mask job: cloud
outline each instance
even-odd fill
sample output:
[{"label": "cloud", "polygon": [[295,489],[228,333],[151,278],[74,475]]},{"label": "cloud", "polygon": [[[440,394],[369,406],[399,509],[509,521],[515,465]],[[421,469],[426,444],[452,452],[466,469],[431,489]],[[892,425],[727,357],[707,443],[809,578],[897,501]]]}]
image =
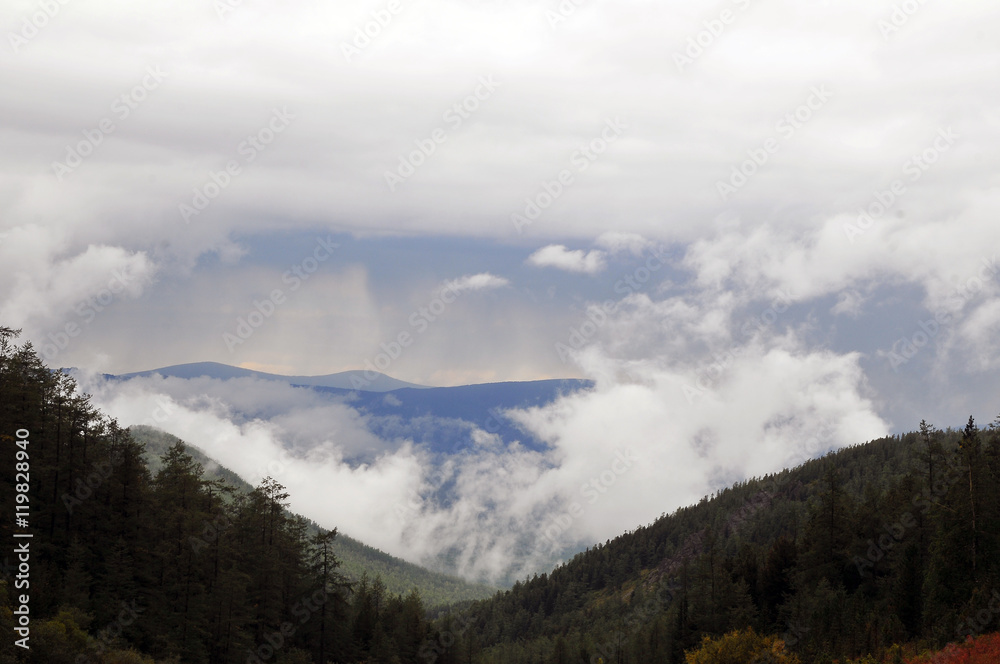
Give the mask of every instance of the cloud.
[{"label": "cloud", "polygon": [[[679,69],[676,58],[705,26],[702,8],[674,0],[652,7],[597,6],[576,12],[554,30],[541,3],[525,1],[468,4],[430,0],[427,21],[406,11],[351,60],[343,49],[371,17],[352,5],[298,5],[275,17],[241,4],[220,21],[211,7],[151,1],[108,17],[93,3],[78,6],[74,22],[55,17],[13,55],[5,69],[5,148],[0,158],[0,225],[5,271],[0,277],[0,311],[38,342],[67,322],[55,312],[75,305],[90,277],[82,270],[57,279],[54,273],[93,246],[142,257],[163,287],[128,311],[129,320],[151,320],[138,335],[124,321],[100,328],[107,347],[81,341],[65,354],[78,364],[104,352],[115,366],[184,361],[214,354],[221,331],[212,314],[232,307],[230,324],[260,297],[256,280],[240,285],[246,240],[323,229],[355,237],[425,238],[442,246],[473,237],[506,250],[517,234],[508,217],[540,194],[554,198],[527,231],[534,246],[591,242],[617,261],[640,250],[644,239],[676,248],[700,281],[723,277],[736,293],[764,279],[802,302],[883,278],[924,287],[929,301],[945,299],[971,248],[994,246],[1000,153],[982,148],[1000,139],[1000,91],[979,84],[994,52],[986,36],[1000,19],[975,3],[929,4],[888,40],[878,30],[887,8],[853,0],[839,13],[820,3],[753,4],[688,66]],[[302,368],[328,348],[347,348],[337,366],[372,353],[358,349],[358,338],[388,341],[401,326],[376,314],[397,309],[390,294],[480,269],[507,275],[531,296],[556,291],[517,311],[528,330],[555,316],[563,333],[570,303],[594,298],[594,292],[566,291],[547,270],[524,281],[503,261],[474,269],[455,251],[432,278],[415,279],[422,253],[368,259],[363,269],[384,282],[365,292],[364,308],[342,291],[316,299],[328,312],[351,311],[346,321],[318,310],[297,310],[284,335],[261,331],[252,341],[271,357],[237,359]],[[521,344],[498,368],[554,375],[551,344],[504,334]],[[230,160],[240,169],[194,221],[185,224],[178,209],[221,174]],[[722,201],[717,189],[772,137],[779,146],[735,194]],[[852,244],[843,231],[896,181],[906,189]],[[788,138],[775,127],[798,110],[816,85],[825,85],[832,97]],[[384,177],[416,151],[421,164],[391,196]],[[167,73],[133,108],[117,103],[143,83],[149,66]],[[949,126],[958,138],[925,169],[913,165]],[[29,25],[37,6],[27,0],[11,0],[12,26]],[[630,124],[619,140],[601,147],[600,133],[616,115]],[[265,132],[276,107],[296,116],[279,135]],[[264,247],[278,278],[299,260]],[[443,349],[469,336],[467,327],[440,325]],[[82,151],[90,154],[59,180],[52,165]],[[226,303],[205,296],[207,273],[226,286]],[[272,140],[248,162],[245,141],[261,133]],[[476,96],[481,76],[501,83],[485,100]],[[229,58],[223,66],[212,59],[221,34]],[[293,351],[305,336],[318,338],[299,359]],[[596,270],[596,252],[571,263]],[[106,117],[116,129],[103,136],[98,128]]]},{"label": "cloud", "polygon": [[[642,294],[620,303],[618,313],[601,327],[591,343],[575,352],[576,361],[598,384],[592,392],[571,395],[552,405],[513,414],[522,425],[553,446],[558,465],[544,476],[552,496],[560,496],[562,514],[575,502],[587,511],[562,534],[565,540],[598,541],[628,524],[646,523],[677,506],[691,503],[734,482],[794,465],[824,452],[887,434],[890,426],[879,414],[857,354],[810,349],[789,325],[751,326],[751,334],[744,334],[745,324],[758,317],[738,315],[735,309],[703,307],[685,309],[677,297],[655,303]],[[620,450],[639,460],[620,477],[607,472]],[[646,331],[625,342],[633,330]],[[586,489],[597,485],[598,495]],[[608,480],[594,485],[593,478]]]},{"label": "cloud", "polygon": [[[292,509],[328,527],[335,527],[369,544],[412,561],[441,568],[444,556],[455,554],[458,560],[450,570],[475,579],[497,580],[515,569],[522,572],[536,562],[511,555],[537,527],[532,510],[538,507],[523,497],[546,466],[544,455],[514,445],[506,449],[494,436],[468,425],[473,445],[467,452],[437,463],[426,452],[407,439],[377,440],[371,432],[368,419],[346,404],[316,391],[253,379],[216,380],[149,377],[120,382],[106,380],[98,374],[79,374],[80,387],[93,395],[94,402],[124,425],[141,424],[155,425],[198,447],[255,485],[268,474],[290,489]],[[445,484],[454,484],[454,495],[446,500],[438,493]]]},{"label": "cloud", "polygon": [[626,251],[636,256],[640,256],[645,250],[654,246],[654,243],[638,234],[615,231],[608,231],[600,235],[595,241],[596,245],[605,249],[614,254],[622,253]]},{"label": "cloud", "polygon": [[[6,268],[0,276],[0,317],[7,325],[26,328],[30,335],[69,318],[81,328],[113,302],[138,298],[156,276],[156,265],[145,252],[128,250],[123,247],[91,244],[74,252],[57,232],[35,225],[14,228],[0,245],[0,259]],[[81,310],[87,313],[73,315]]]},{"label": "cloud", "polygon": [[832,314],[837,315],[843,314],[855,318],[859,316],[866,298],[863,294],[855,290],[843,291],[838,295],[837,304],[830,310]]},{"label": "cloud", "polygon": [[447,569],[471,579],[503,580],[548,568],[559,558],[698,499],[733,482],[793,465],[825,451],[887,434],[889,425],[879,416],[856,354],[808,348],[782,302],[760,302],[749,313],[727,294],[708,290],[655,300],[645,293],[629,294],[603,322],[589,344],[572,353],[582,372],[596,381],[595,389],[561,398],[548,406],[504,413],[549,446],[537,452],[464,423],[471,444],[457,454],[433,457],[412,439],[419,430],[462,425],[452,421],[376,421],[356,411],[348,401],[329,399],[309,390],[249,379],[228,382],[151,378],[120,384],[91,379],[84,387],[95,394],[95,402],[124,423],[141,422],[165,402],[169,412],[159,426],[199,446],[237,473],[258,473],[270,465],[290,491],[294,510],[408,560],[441,568],[445,559],[453,561]]},{"label": "cloud", "polygon": [[602,271],[606,266],[605,253],[597,250],[586,252],[579,250],[570,251],[563,245],[549,245],[534,252],[527,260],[531,264],[540,267],[553,267],[572,272],[577,272],[589,274],[595,274]]},{"label": "cloud", "polygon": [[509,280],[486,273],[480,273],[472,275],[468,275],[446,282],[445,289],[456,292],[485,290],[499,288],[509,285]]}]

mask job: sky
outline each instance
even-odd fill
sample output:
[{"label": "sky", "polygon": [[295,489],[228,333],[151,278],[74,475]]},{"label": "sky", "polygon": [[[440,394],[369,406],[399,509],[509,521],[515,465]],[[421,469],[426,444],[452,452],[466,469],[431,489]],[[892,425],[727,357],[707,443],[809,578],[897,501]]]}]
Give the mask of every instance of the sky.
[{"label": "sky", "polygon": [[[324,449],[345,493],[365,494],[365,510],[326,512],[322,495],[301,499],[301,510],[354,525],[352,534],[413,560],[431,556],[444,527],[460,542],[487,506],[499,515],[462,570],[487,576],[506,566],[504,533],[542,522],[581,497],[576,487],[630,447],[644,462],[569,527],[573,541],[603,540],[732,481],[835,448],[915,428],[922,417],[941,427],[991,421],[997,413],[1000,311],[996,252],[1000,241],[1000,48],[1000,7],[990,2],[724,0],[720,2],[393,0],[337,3],[222,0],[128,3],[109,0],[7,0],[0,22],[0,323],[22,329],[49,364],[96,374],[139,371],[182,362],[214,361],[277,373],[315,375],[371,366],[402,380],[434,386],[561,377],[592,378],[595,390],[512,416],[551,445],[545,457],[493,447],[477,424],[482,453],[454,461],[466,501],[450,507],[423,504],[435,465],[405,441],[376,441],[350,405],[321,407],[349,435],[328,437],[292,405],[270,418],[245,421],[232,415],[237,394],[220,386],[148,384],[131,397],[95,381],[89,385],[110,413],[142,422],[164,397],[177,408],[162,427],[185,434],[232,465],[241,464],[238,447],[260,434],[259,461],[284,449]],[[425,513],[416,532],[388,522],[394,506],[416,502]],[[362,443],[382,452],[375,463],[350,466],[337,454]],[[289,472],[288,483],[313,494],[316,477]],[[288,397],[246,387],[261,402]]]}]

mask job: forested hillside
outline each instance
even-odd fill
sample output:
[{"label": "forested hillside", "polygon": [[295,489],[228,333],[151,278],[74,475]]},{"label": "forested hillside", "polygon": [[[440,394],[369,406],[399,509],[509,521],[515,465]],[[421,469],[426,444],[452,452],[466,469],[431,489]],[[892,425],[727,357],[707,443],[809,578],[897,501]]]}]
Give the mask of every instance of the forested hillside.
[{"label": "forested hillside", "polygon": [[[0,538],[26,547],[17,566],[6,566],[0,585],[0,663],[25,662],[40,664],[187,662],[200,664],[416,661],[418,651],[438,636],[427,620],[423,602],[416,590],[404,596],[389,594],[381,580],[366,577],[353,585],[343,576],[333,550],[337,531],[309,534],[306,520],[288,512],[285,488],[269,477],[247,494],[208,477],[180,443],[169,447],[154,474],[145,463],[143,446],[89,403],[88,397],[77,392],[72,378],[43,365],[29,344],[16,345],[16,332],[0,327],[0,429],[6,463],[0,465],[0,498],[9,515],[0,522]],[[13,518],[15,494],[28,496],[27,508]]]},{"label": "forested hillside", "polygon": [[1000,628],[1000,431],[995,423],[982,431],[971,417],[964,429],[939,431],[921,421],[919,432],[882,439],[833,453],[790,471],[744,482],[590,549],[559,568],[516,584],[512,590],[454,612],[450,619],[461,625],[461,636],[446,660],[514,664],[522,662],[685,662],[686,651],[697,662],[737,662],[741,659],[696,659],[703,640],[746,629],[780,637],[790,654],[809,664],[871,654],[901,662],[904,653],[936,647]]},{"label": "forested hillside", "polygon": [[[416,587],[425,604],[432,609],[465,600],[486,598],[497,590],[488,586],[467,583],[459,578],[437,573],[395,557],[339,532],[330,547],[340,564],[340,570],[348,580],[358,582],[365,575],[381,578],[388,593],[404,595]],[[131,437],[144,446],[146,464],[154,476],[162,465],[161,457],[181,439],[149,426],[139,425],[130,427]],[[235,473],[221,465],[194,446],[186,445],[186,452],[204,468],[204,478],[222,480],[242,493],[250,493],[254,488]],[[319,526],[308,520],[307,531],[310,536],[319,532]]]}]

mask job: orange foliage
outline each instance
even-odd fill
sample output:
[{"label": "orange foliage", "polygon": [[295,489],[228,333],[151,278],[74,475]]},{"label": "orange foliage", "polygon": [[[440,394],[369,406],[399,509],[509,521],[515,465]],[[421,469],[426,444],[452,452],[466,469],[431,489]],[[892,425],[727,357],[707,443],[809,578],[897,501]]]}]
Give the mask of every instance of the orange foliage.
[{"label": "orange foliage", "polygon": [[908,660],[906,664],[1000,664],[1000,633],[995,633],[972,639],[971,637],[961,644],[953,643],[937,653],[922,656]]}]

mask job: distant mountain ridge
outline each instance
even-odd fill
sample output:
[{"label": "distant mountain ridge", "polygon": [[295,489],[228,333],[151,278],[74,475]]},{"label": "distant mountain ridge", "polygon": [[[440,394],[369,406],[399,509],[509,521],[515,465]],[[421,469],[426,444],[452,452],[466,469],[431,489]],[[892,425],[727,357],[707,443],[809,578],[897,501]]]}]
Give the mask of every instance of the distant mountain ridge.
[{"label": "distant mountain ridge", "polygon": [[318,376],[288,376],[257,371],[215,362],[196,362],[169,366],[145,371],[116,375],[119,380],[156,375],[188,379],[202,377],[224,380],[239,378],[253,378],[283,382],[293,385],[334,388],[375,392],[386,392],[404,388],[429,389],[425,386],[396,379],[382,373],[360,370],[353,370]]},{"label": "distant mountain ridge", "polygon": [[[488,383],[446,387],[431,387],[412,384],[381,374],[373,378],[371,372],[356,371],[320,376],[286,376],[265,373],[212,362],[179,365],[120,375],[104,375],[108,380],[126,380],[157,375],[187,379],[206,377],[219,380],[254,378],[309,388],[336,401],[342,401],[371,418],[367,424],[373,433],[387,439],[408,438],[436,453],[448,454],[457,452],[471,445],[470,431],[473,426],[495,435],[508,444],[517,441],[534,450],[543,450],[547,445],[503,413],[509,410],[544,407],[564,395],[593,387],[593,381],[578,379],[553,379]],[[352,387],[352,379],[362,378],[367,384],[363,390]]]}]

